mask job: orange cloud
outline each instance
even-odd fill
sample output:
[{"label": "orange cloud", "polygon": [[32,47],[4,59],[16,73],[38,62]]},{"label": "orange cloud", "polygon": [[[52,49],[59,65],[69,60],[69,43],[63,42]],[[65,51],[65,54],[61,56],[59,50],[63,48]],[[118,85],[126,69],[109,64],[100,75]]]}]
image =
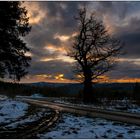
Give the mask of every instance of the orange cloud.
[{"label": "orange cloud", "polygon": [[133,83],[140,82],[140,78],[120,78],[122,79],[118,79],[114,80],[116,79],[112,80],[112,82],[123,83]]},{"label": "orange cloud", "polygon": [[63,46],[54,46],[50,44],[49,44],[44,48],[47,50],[52,53],[58,51],[62,54],[65,54],[66,52]]},{"label": "orange cloud", "polygon": [[133,78],[125,77],[118,79],[113,79],[105,75],[101,76],[101,78],[97,80],[97,82],[102,83],[106,82],[107,83],[131,83],[140,82],[140,78]]},{"label": "orange cloud", "polygon": [[41,78],[46,78],[44,79],[48,78],[52,78],[52,75],[50,74],[40,74],[36,75],[36,77]]},{"label": "orange cloud", "polygon": [[[45,82],[60,83],[77,83],[81,82],[80,80],[76,80],[66,79],[64,76],[64,74],[59,74],[55,75],[49,74],[39,74],[37,75],[31,76],[29,75],[24,78],[19,82],[23,83],[21,82],[25,83],[38,82]],[[105,75],[104,76],[100,76],[100,79],[93,82],[104,83],[133,83],[140,82],[140,78],[128,78],[126,77],[118,79],[112,79]],[[81,75],[77,75],[77,77],[81,79],[82,78]]]},{"label": "orange cloud", "polygon": [[58,56],[58,59],[62,61],[71,63],[75,62],[75,60],[68,56],[63,55],[59,55],[61,56]]},{"label": "orange cloud", "polygon": [[97,80],[94,81],[101,83],[105,82],[109,82],[110,78],[108,76],[104,75],[100,76],[99,76]]},{"label": "orange cloud", "polygon": [[58,80],[64,80],[64,74],[58,74],[56,77],[55,75],[55,79]]},{"label": "orange cloud", "polygon": [[[99,75],[98,79],[93,80],[93,82],[102,83],[133,83],[140,82],[140,78],[135,78],[123,77],[119,79],[113,79],[108,76],[104,75],[100,76]],[[83,79],[83,76],[81,75],[76,75],[76,78],[80,80],[81,79]]]},{"label": "orange cloud", "polygon": [[44,58],[39,60],[42,61],[46,62],[56,60],[55,58]]},{"label": "orange cloud", "polygon": [[64,42],[68,40],[68,38],[69,40],[71,36],[65,35],[63,35],[55,34],[54,39],[58,39],[57,38]]},{"label": "orange cloud", "polygon": [[23,6],[25,6],[28,12],[27,11],[27,15],[29,18],[29,23],[32,24],[36,24],[40,22],[46,15],[46,11],[44,11],[41,9],[40,8],[37,2],[27,2],[27,1],[23,3]]},{"label": "orange cloud", "polygon": [[103,15],[103,21],[109,34],[113,34],[115,31],[115,26],[113,26],[113,22],[112,24],[110,18],[108,15]]},{"label": "orange cloud", "polygon": [[32,56],[34,55],[30,52],[26,52],[25,55],[26,56]]},{"label": "orange cloud", "polygon": [[44,58],[43,58],[39,61],[44,61],[48,62],[46,61],[58,60],[71,63],[75,62],[75,60],[68,56],[67,57],[67,53],[64,46],[54,46],[49,44],[49,45],[46,46],[45,49],[46,50],[53,54],[53,53],[57,52],[57,56],[55,58],[53,57],[46,58],[48,57]]}]

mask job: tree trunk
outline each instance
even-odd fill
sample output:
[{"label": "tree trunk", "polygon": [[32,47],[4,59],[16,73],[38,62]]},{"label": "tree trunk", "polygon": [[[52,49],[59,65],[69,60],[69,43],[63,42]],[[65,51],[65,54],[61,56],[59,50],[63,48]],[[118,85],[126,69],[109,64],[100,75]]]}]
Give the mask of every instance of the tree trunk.
[{"label": "tree trunk", "polygon": [[90,69],[86,69],[84,73],[85,79],[84,78],[84,83],[83,96],[83,101],[86,102],[91,102],[92,100],[92,79],[91,70]]},{"label": "tree trunk", "polygon": [[92,82],[88,81],[85,81],[84,84],[83,96],[83,100],[86,104],[87,103],[92,101]]}]

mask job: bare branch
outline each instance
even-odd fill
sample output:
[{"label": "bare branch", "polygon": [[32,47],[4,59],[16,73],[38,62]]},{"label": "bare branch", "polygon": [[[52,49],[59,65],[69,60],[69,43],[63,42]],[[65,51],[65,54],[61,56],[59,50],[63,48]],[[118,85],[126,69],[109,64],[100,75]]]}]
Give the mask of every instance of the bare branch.
[{"label": "bare branch", "polygon": [[104,74],[106,72],[110,70],[114,65],[116,61],[117,56],[120,54],[123,43],[120,42],[120,41],[113,38],[109,35],[105,27],[101,21],[97,20],[94,13],[91,14],[90,17],[87,17],[86,10],[86,8],[82,8],[84,9],[80,9],[78,17],[76,19],[78,23],[79,27],[78,29],[78,33],[74,40],[73,45],[70,52],[68,54],[69,56],[74,58],[77,62],[77,72],[83,75],[84,77],[84,81],[87,79],[93,80]]}]

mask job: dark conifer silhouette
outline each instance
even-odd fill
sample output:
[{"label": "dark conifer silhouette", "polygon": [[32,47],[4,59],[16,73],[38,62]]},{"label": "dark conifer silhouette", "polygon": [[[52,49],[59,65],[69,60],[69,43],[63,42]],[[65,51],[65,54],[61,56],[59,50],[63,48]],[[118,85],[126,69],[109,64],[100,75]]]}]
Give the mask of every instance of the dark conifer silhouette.
[{"label": "dark conifer silhouette", "polygon": [[31,28],[28,21],[29,19],[27,16],[27,10],[23,7],[21,6],[22,2],[10,1],[3,1],[5,2],[0,2],[0,78],[5,78],[3,77],[7,76],[12,79],[16,80],[20,80],[20,78],[27,74],[26,67],[30,66],[29,65],[30,57],[25,55],[25,53],[29,51],[29,50],[26,45],[22,38],[30,32]]},{"label": "dark conifer silhouette", "polygon": [[97,20],[94,14],[92,14],[88,17],[86,12],[86,8],[83,8],[79,10],[79,14],[76,18],[79,27],[78,29],[78,33],[74,39],[74,41],[73,45],[68,52],[68,55],[76,60],[77,64],[76,70],[83,78],[84,87],[83,98],[85,102],[89,102],[89,101],[93,100],[93,96],[91,95],[92,91],[92,82],[100,76],[111,69],[114,65],[115,59],[118,54],[120,54],[121,46],[122,48],[122,44],[119,40],[114,39],[110,36],[105,28],[105,27],[101,21]]}]

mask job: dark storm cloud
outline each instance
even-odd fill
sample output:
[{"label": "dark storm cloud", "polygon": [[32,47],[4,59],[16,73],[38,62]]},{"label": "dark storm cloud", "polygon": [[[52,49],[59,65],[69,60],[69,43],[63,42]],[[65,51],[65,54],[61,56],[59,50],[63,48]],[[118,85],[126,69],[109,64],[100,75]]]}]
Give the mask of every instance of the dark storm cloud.
[{"label": "dark storm cloud", "polygon": [[122,62],[118,63],[118,64],[115,69],[109,72],[108,71],[108,75],[112,76],[110,77],[116,79],[117,79],[125,77],[134,78],[140,78],[139,69],[140,71],[140,62],[139,65],[134,63],[133,61],[131,62]]},{"label": "dark storm cloud", "polygon": [[57,51],[55,51],[52,53],[51,53],[48,51],[44,49],[32,49],[32,52],[34,55],[32,59],[33,59],[33,62],[34,60],[36,64],[36,61],[39,61],[46,58],[55,58],[61,53]]},{"label": "dark storm cloud", "polygon": [[128,11],[128,7],[130,6],[129,2],[110,2],[112,1],[105,2],[101,1],[103,2],[99,2],[99,7],[96,8],[102,13],[105,14],[115,15],[119,17],[121,19],[125,18],[126,15]]},{"label": "dark storm cloud", "polygon": [[134,18],[132,17],[129,22],[127,26],[123,27],[117,27],[117,31],[116,36],[125,43],[124,50],[126,54],[125,53],[124,57],[131,58],[139,58],[140,56],[140,52],[139,54],[140,50],[140,19],[138,18]]},{"label": "dark storm cloud", "polygon": [[[53,18],[53,23],[50,24],[49,27],[55,27],[57,33],[58,32],[61,34],[65,34],[65,35],[67,34],[68,35],[73,32],[72,28],[77,26],[77,24],[75,20],[74,21],[74,16],[78,15],[77,14],[77,10],[79,9],[79,6],[84,4],[84,2],[42,2],[44,3],[40,3],[41,7],[42,8],[46,8],[48,11],[48,21],[49,19],[52,20]],[[60,18],[60,20],[57,19]]]},{"label": "dark storm cloud", "polygon": [[47,54],[50,54],[48,53],[44,53],[43,48],[49,44],[53,45],[56,47],[60,47],[62,43],[58,38],[54,38],[55,34],[64,35],[71,35],[74,30],[74,27],[76,27],[76,21],[74,20],[74,16],[77,11],[78,8],[81,3],[75,2],[38,2],[40,9],[43,9],[43,11],[47,10],[46,14],[47,12],[45,19],[39,23],[35,25],[32,26],[32,32],[26,39],[28,42],[32,47],[32,53],[36,56],[41,56],[45,54],[47,58]]},{"label": "dark storm cloud", "polygon": [[[136,58],[140,58],[140,2],[99,2],[98,7],[95,8],[99,11],[100,11],[101,15],[107,15],[109,20],[108,23],[112,23],[112,25],[115,30],[114,36],[116,37],[125,43],[125,47],[124,45],[123,50],[124,54],[120,57],[125,58],[125,61],[119,63],[114,69],[114,70],[108,73],[111,77],[117,79],[125,77],[136,78],[140,78],[139,69],[140,71],[140,63],[136,64]],[[129,58],[133,58],[134,59],[133,62],[128,61]],[[125,23],[124,25],[122,24]]]},{"label": "dark storm cloud", "polygon": [[[140,2],[35,2],[39,5],[40,10],[45,11],[45,15],[39,23],[32,25],[32,31],[26,38],[26,40],[31,47],[31,51],[33,55],[32,57],[32,61],[30,70],[30,74],[43,74],[64,73],[66,77],[70,78],[73,74],[72,71],[72,67],[70,63],[59,60],[45,62],[39,61],[43,58],[56,58],[61,52],[55,51],[51,53],[43,48],[46,47],[50,44],[57,48],[61,47],[65,44],[58,38],[54,38],[55,34],[62,35],[71,35],[77,27],[77,23],[74,19],[74,16],[77,15],[77,10],[81,5],[86,4],[90,11],[95,11],[101,15],[102,19],[104,15],[108,17],[108,22],[115,30],[114,36],[125,42],[124,50],[126,54],[120,57],[127,58],[139,58],[140,54],[139,55],[140,49]],[[139,76],[139,71],[140,66],[135,64],[131,62],[124,61],[119,64],[119,67],[116,67],[116,70],[112,71],[110,75],[116,77],[120,78],[121,77],[130,75],[130,77],[135,77]],[[34,13],[34,17],[38,14]]]},{"label": "dark storm cloud", "polygon": [[38,61],[44,58],[56,58],[61,53],[57,51],[53,51],[53,54],[43,48],[45,47],[49,44],[50,44],[57,48],[61,47],[62,43],[60,39],[56,38],[54,38],[55,34],[64,35],[70,35],[73,33],[74,29],[77,25],[76,21],[74,19],[75,14],[76,14],[79,7],[82,3],[76,2],[38,2],[39,7],[44,11],[48,11],[46,13],[45,19],[44,17],[38,24],[33,24],[32,28],[32,32],[27,36],[26,40],[31,47],[31,51],[33,55],[32,57],[32,61],[30,70],[30,74],[43,74],[48,73],[46,74],[64,73],[65,77],[71,78],[73,74],[72,73],[71,64],[60,60],[58,61],[50,61],[46,62]]},{"label": "dark storm cloud", "polygon": [[[111,2],[99,2],[97,7],[96,8],[102,15],[106,15],[109,16],[109,20],[108,23],[112,23],[113,28],[115,28],[115,34],[114,32],[115,37],[119,39],[125,43],[123,50],[125,53],[125,55],[121,57],[134,58],[139,58],[140,56],[140,18],[140,2],[113,2],[109,1]],[[126,25],[123,25],[124,24]]]},{"label": "dark storm cloud", "polygon": [[34,49],[35,47],[38,48],[42,49],[46,44],[46,43],[50,44],[48,43],[55,45],[55,46],[59,46],[61,43],[59,39],[54,39],[54,36],[56,32],[55,31],[55,26],[52,28],[48,27],[50,26],[46,27],[45,27],[41,24],[39,25],[33,25],[32,30],[32,34],[28,36],[27,41],[28,39],[28,41],[33,47]]},{"label": "dark storm cloud", "polygon": [[65,62],[58,60],[53,60],[51,61],[45,62],[41,62],[39,61],[35,63],[32,64],[31,69],[29,73],[29,74],[33,75],[40,74],[50,74],[52,75],[59,74],[63,73],[65,77],[66,78],[67,78],[71,79],[73,76],[72,69],[73,65],[67,62]]},{"label": "dark storm cloud", "polygon": [[140,58],[140,33],[132,33],[130,34],[122,35],[121,38],[125,43],[124,49],[123,47],[125,53],[123,57],[132,58]]}]

